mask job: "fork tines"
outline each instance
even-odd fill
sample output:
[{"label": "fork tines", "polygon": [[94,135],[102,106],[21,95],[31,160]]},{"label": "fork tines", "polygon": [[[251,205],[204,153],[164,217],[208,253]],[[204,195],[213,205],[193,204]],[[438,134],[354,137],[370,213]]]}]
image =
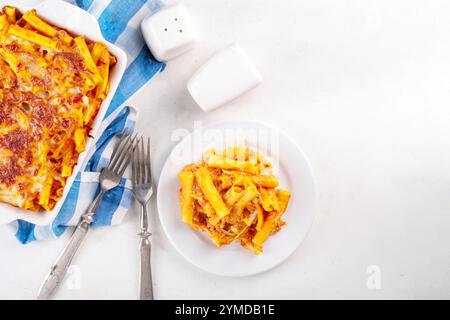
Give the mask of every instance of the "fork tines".
[{"label": "fork tines", "polygon": [[[145,139],[144,137],[140,137],[137,142],[135,149],[133,153],[132,165],[133,175],[133,181],[135,185],[144,184],[149,184],[152,182],[151,163],[150,138]],[[145,144],[144,140],[147,140]]]},{"label": "fork tines", "polygon": [[132,153],[135,147],[135,141],[137,137],[137,134],[132,135],[130,134],[125,134],[120,140],[116,147],[113,151],[108,169],[112,171],[117,172],[118,175],[122,176],[129,162]]}]

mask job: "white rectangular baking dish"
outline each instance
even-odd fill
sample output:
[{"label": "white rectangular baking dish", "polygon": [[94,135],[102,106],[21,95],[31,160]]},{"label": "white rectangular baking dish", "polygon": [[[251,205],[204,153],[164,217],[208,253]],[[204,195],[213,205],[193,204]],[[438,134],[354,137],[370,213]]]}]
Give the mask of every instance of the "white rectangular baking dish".
[{"label": "white rectangular baking dish", "polygon": [[53,210],[48,212],[33,212],[12,206],[4,203],[0,203],[0,225],[19,219],[39,225],[46,225],[51,223],[57,215],[69,191],[80,168],[84,162],[89,149],[93,146],[103,119],[127,66],[127,58],[126,54],[123,50],[111,43],[105,40],[101,33],[99,24],[95,18],[85,11],[75,6],[61,0],[29,1],[5,0],[0,0],[0,8],[6,5],[10,5],[16,7],[23,13],[28,10],[34,8],[37,10],[38,15],[56,26],[66,29],[72,33],[84,36],[91,40],[103,42],[111,53],[115,55],[117,59],[117,63],[111,71],[110,86],[110,91],[100,108],[90,133],[93,138],[88,139],[87,144],[86,151],[80,154],[77,165],[74,168],[72,176],[68,178],[62,198],[56,204]]}]

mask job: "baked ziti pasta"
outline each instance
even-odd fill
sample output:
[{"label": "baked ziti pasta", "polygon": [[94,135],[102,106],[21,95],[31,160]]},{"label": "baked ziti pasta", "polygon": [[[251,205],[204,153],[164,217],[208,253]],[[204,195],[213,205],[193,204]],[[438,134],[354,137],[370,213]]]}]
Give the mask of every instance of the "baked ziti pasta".
[{"label": "baked ziti pasta", "polygon": [[41,19],[33,9],[22,15],[15,7],[5,6],[0,14],[0,201],[22,208],[36,211],[52,209],[61,197],[67,179],[71,174],[80,153],[84,151],[90,129],[99,109],[109,90],[109,73],[116,60],[102,43],[91,42],[82,36],[76,36]]},{"label": "baked ziti pasta", "polygon": [[207,232],[213,241],[218,247],[229,244],[236,240],[243,246],[258,254],[262,252],[263,244],[271,234],[278,231],[285,223],[281,218],[286,209],[291,195],[287,190],[277,189],[279,183],[278,178],[271,174],[271,164],[260,155],[243,146],[227,147],[222,153],[212,150],[206,153],[200,163],[186,165],[179,174],[179,178],[181,186],[180,192],[181,214],[182,221],[188,224],[193,228]]}]

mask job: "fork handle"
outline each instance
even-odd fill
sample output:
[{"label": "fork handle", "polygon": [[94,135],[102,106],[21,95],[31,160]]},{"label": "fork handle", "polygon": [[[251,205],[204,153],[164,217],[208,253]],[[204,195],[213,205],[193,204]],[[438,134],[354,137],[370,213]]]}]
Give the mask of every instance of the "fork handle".
[{"label": "fork handle", "polygon": [[74,257],[85,238],[88,232],[95,210],[102,199],[104,194],[103,189],[97,196],[92,205],[89,209],[93,209],[94,211],[89,211],[83,215],[74,232],[71,238],[66,246],[51,268],[40,288],[38,294],[38,299],[49,299],[55,290],[61,283]]},{"label": "fork handle", "polygon": [[51,268],[47,276],[41,286],[38,293],[38,299],[49,299],[52,295],[56,288],[61,284],[68,269],[75,255],[82,243],[89,229],[89,225],[84,222],[78,225],[75,230],[70,240],[59,257]]},{"label": "fork handle", "polygon": [[151,234],[148,229],[147,214],[147,209],[146,205],[142,205],[141,222],[141,231],[139,234],[140,238],[140,243],[139,247],[140,253],[140,291],[139,295],[141,300],[154,300],[153,293],[152,273],[151,264],[151,245],[150,238]]}]

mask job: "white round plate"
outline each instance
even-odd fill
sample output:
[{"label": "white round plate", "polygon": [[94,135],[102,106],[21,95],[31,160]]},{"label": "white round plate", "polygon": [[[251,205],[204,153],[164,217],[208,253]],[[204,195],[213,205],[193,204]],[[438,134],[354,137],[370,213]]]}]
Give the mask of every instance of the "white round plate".
[{"label": "white round plate", "polygon": [[[159,214],[162,225],[170,241],[180,254],[197,267],[212,273],[225,276],[246,276],[263,272],[272,268],[284,261],[298,247],[305,237],[313,221],[315,200],[315,185],[310,164],[303,153],[293,140],[279,130],[263,123],[251,121],[225,121],[197,128],[190,134],[184,137],[180,143],[174,148],[164,166],[159,181],[157,199]],[[187,164],[201,160],[202,154],[211,149],[223,150],[227,146],[239,145],[245,144],[262,155],[272,163],[274,173],[280,180],[280,187],[288,190],[293,194],[283,217],[287,223],[280,231],[270,236],[264,244],[262,254],[258,255],[242,247],[237,243],[217,248],[207,234],[192,229],[186,224],[182,222],[179,203],[179,192],[180,186],[177,175],[182,169]]]}]

